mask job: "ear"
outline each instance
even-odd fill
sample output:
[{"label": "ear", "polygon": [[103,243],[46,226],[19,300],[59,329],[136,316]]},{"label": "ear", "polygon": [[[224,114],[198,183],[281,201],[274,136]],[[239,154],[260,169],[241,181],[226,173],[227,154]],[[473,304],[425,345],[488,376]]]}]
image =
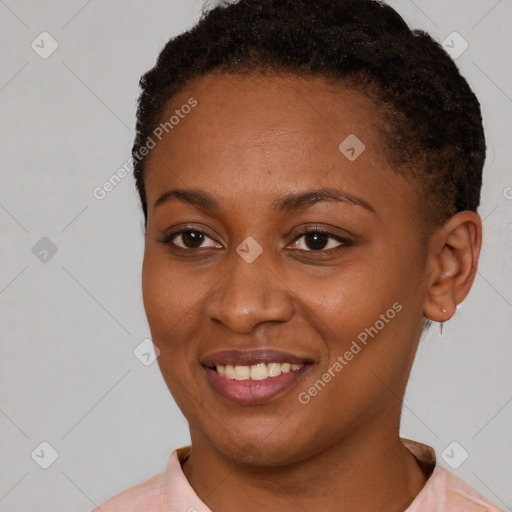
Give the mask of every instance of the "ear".
[{"label": "ear", "polygon": [[452,217],[432,235],[429,245],[427,287],[427,295],[424,306],[424,316],[437,322],[445,322],[454,315],[457,305],[465,299],[470,290],[475,278],[482,242],[482,222],[480,217],[477,213],[469,211],[462,211]]}]

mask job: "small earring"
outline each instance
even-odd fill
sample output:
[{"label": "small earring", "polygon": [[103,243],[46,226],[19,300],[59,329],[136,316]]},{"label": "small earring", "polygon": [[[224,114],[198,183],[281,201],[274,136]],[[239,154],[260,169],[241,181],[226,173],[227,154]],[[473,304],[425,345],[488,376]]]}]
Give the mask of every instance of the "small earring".
[{"label": "small earring", "polygon": [[[443,328],[444,322],[441,322],[440,327],[440,333],[442,336],[443,330]],[[440,308],[443,313],[447,313],[447,310],[443,308]]]}]

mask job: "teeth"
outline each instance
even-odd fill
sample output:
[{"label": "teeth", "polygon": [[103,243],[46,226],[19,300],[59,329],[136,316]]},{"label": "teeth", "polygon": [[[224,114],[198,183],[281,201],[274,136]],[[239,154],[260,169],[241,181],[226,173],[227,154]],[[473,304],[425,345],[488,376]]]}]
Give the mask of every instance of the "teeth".
[{"label": "teeth", "polygon": [[216,371],[220,374],[232,380],[264,380],[270,377],[276,377],[283,373],[287,373],[291,371],[295,371],[303,367],[303,364],[277,363],[259,363],[251,366],[231,365],[216,365]]},{"label": "teeth", "polygon": [[245,366],[238,366],[238,365],[234,367],[235,380],[246,380],[250,378],[250,373],[251,367]]},{"label": "teeth", "polygon": [[230,379],[234,380],[235,378],[235,373],[234,366],[230,365],[226,365],[225,368],[225,376]]},{"label": "teeth", "polygon": [[[267,367],[265,363],[259,363],[261,364],[252,365],[250,368],[250,378],[253,380],[261,380],[266,379],[269,375],[269,373]],[[247,367],[242,367],[245,368],[249,368]]]},{"label": "teeth", "polygon": [[267,364],[268,371],[268,375],[271,377],[276,377],[280,375],[281,373],[281,364],[279,363],[271,363]]}]

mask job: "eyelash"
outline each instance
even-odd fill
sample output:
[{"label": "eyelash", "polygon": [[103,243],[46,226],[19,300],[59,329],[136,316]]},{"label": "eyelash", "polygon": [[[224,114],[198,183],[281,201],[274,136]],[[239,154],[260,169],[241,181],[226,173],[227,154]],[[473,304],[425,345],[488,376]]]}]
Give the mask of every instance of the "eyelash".
[{"label": "eyelash", "polygon": [[[326,229],[320,227],[316,227],[313,229],[309,229],[297,234],[297,235],[291,243],[295,243],[303,237],[307,235],[321,234],[326,235],[330,238],[335,240],[341,244],[337,247],[329,249],[310,250],[294,249],[302,252],[325,253],[329,253],[336,252],[346,247],[354,245],[354,242],[346,238],[344,238]],[[182,234],[192,232],[202,234],[215,241],[208,233],[200,229],[191,226],[180,230],[169,233],[161,240],[159,240],[162,244],[171,246],[174,248],[181,249],[185,251],[193,251],[195,250],[200,251],[206,249],[201,247],[193,248],[186,248],[178,246],[172,242],[174,238]]]}]

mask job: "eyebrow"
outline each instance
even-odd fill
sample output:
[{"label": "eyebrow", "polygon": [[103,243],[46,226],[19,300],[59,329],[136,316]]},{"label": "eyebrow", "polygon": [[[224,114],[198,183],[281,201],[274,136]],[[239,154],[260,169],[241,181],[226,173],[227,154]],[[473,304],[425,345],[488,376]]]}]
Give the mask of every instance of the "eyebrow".
[{"label": "eyebrow", "polygon": [[[306,209],[319,202],[326,201],[331,201],[353,205],[357,205],[375,213],[374,208],[366,201],[354,195],[337,188],[321,188],[312,190],[288,195],[278,199],[272,203],[272,209],[278,212],[285,213]],[[160,196],[154,204],[154,208],[173,200],[177,200],[205,210],[214,212],[219,210],[221,206],[218,200],[204,191],[197,189],[171,189]]]}]

